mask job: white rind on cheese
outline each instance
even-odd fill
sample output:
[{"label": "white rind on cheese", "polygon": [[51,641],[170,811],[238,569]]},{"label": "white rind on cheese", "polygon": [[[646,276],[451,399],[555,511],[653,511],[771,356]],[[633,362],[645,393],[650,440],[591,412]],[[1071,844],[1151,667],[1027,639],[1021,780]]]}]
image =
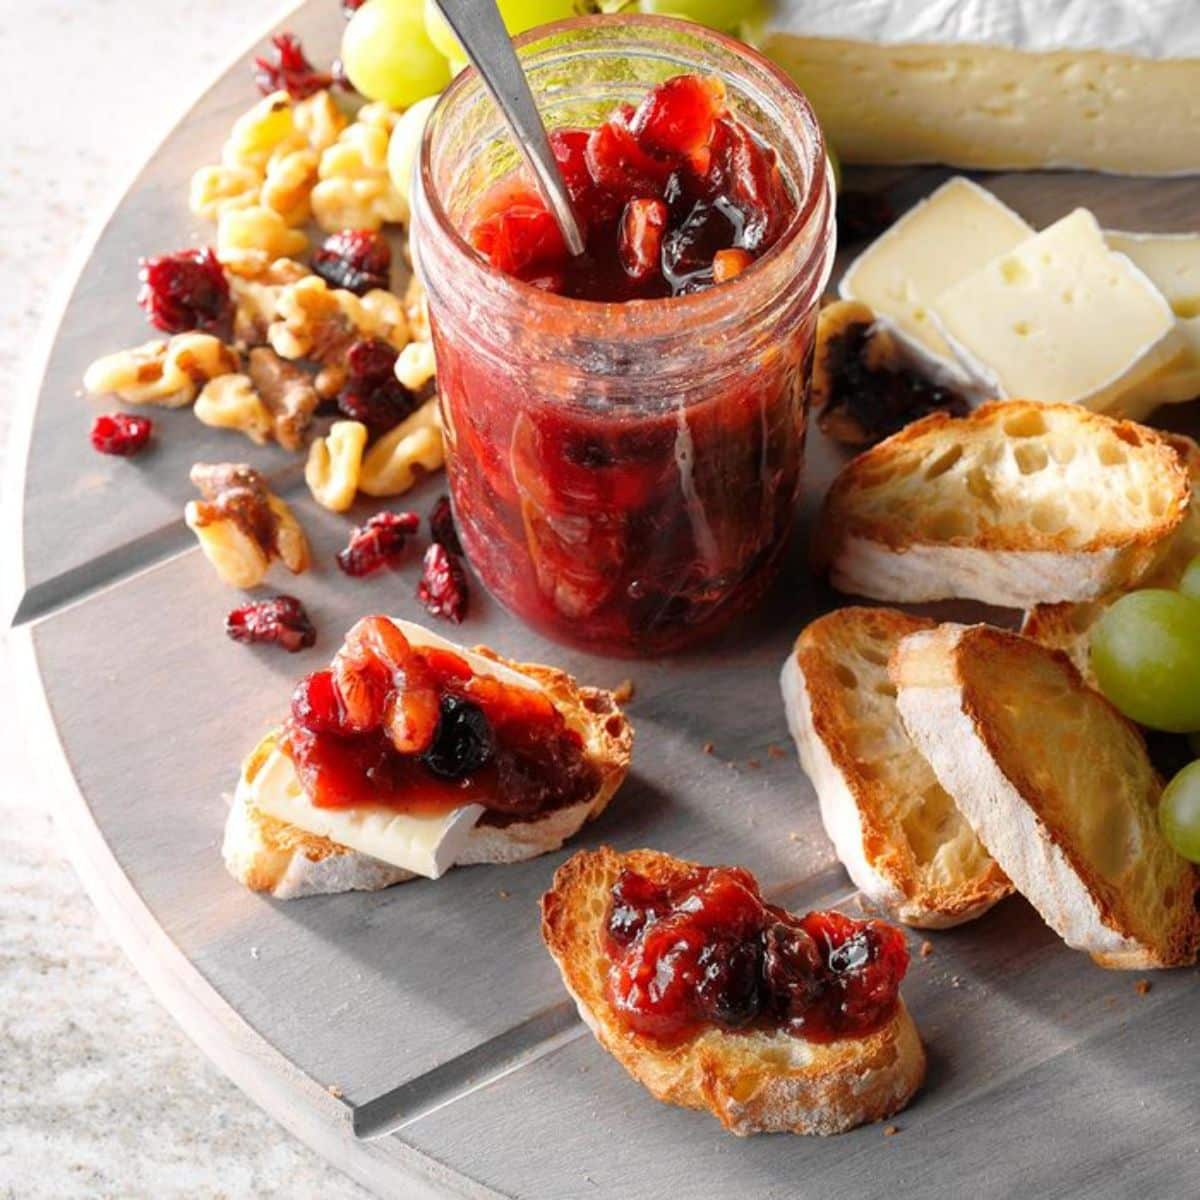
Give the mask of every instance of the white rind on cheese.
[{"label": "white rind on cheese", "polygon": [[942,163],[987,169],[1070,167],[1129,174],[1174,175],[1200,172],[1200,88],[1200,29],[1195,0],[777,0],[763,43],[766,53],[790,72],[811,99],[827,135],[845,162]]},{"label": "white rind on cheese", "polygon": [[1172,360],[1182,348],[1171,307],[1150,280],[1128,258],[1109,249],[1095,217],[1085,209],[1078,209],[956,283],[931,302],[931,311],[947,341],[972,372],[989,381],[999,397],[1083,404],[1100,412],[1115,407],[1123,394]]},{"label": "white rind on cheese", "polygon": [[863,302],[884,322],[932,377],[955,388],[970,384],[972,377],[955,362],[953,351],[930,312],[930,303],[949,287],[1031,237],[1035,230],[990,192],[962,176],[951,179],[906,213],[857,257],[844,274],[838,291],[843,298]]},{"label": "white rind on cheese", "polygon": [[1184,402],[1200,396],[1200,233],[1174,234],[1153,234],[1106,231],[1104,236],[1109,247],[1126,256],[1147,276],[1168,302],[1175,316],[1182,349],[1173,359],[1123,395],[1118,403],[1121,415],[1140,420],[1160,405]]},{"label": "white rind on cheese", "polygon": [[991,46],[1029,52],[1050,52],[1062,50],[1097,50],[1157,59],[1200,57],[1200,30],[1194,0],[776,0],[767,32],[862,41],[888,45],[923,44]]}]

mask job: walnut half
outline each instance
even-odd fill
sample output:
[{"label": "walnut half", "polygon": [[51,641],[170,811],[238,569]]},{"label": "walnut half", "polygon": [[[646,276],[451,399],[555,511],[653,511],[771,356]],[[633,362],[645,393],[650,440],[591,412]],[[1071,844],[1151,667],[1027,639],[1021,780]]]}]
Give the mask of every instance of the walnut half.
[{"label": "walnut half", "polygon": [[196,463],[190,473],[191,482],[200,490],[203,500],[188,502],[184,518],[197,537],[203,552],[225,584],[250,589],[263,581],[272,560],[279,557],[294,574],[306,570],[310,562],[309,543],[289,507],[269,490],[259,472],[244,464],[214,464]]}]

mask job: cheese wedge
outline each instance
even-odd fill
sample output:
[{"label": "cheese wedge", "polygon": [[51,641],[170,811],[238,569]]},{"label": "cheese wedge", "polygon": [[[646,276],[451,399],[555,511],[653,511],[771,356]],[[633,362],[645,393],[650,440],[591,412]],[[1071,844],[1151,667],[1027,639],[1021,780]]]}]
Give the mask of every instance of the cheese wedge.
[{"label": "cheese wedge", "polygon": [[931,303],[934,317],[961,360],[1003,397],[1032,397],[1051,403],[1080,403],[1100,412],[1116,407],[1121,397],[1170,362],[1181,350],[1175,315],[1161,293],[1128,258],[1109,249],[1095,217],[1085,209],[1078,209],[951,286]]},{"label": "cheese wedge", "polygon": [[849,266],[838,289],[843,298],[864,303],[886,322],[926,368],[952,385],[961,385],[965,376],[950,346],[931,315],[929,304],[955,283],[1027,240],[1035,231],[991,193],[962,176],[951,179],[908,212],[870,246]]},{"label": "cheese wedge", "polygon": [[[402,813],[382,804],[335,810],[315,806],[305,793],[290,758],[275,746],[250,782],[242,773],[234,804],[249,802],[260,811],[318,837],[323,837],[390,865],[434,880],[455,864],[465,848],[472,830],[486,809],[479,804],[466,804],[445,814],[419,815]],[[395,623],[412,645],[448,650],[465,659],[478,675],[489,675],[532,690],[544,690],[537,681],[502,664],[463,648],[411,622],[395,619]]]},{"label": "cheese wedge", "polygon": [[1200,233],[1180,234],[1144,234],[1108,231],[1104,236],[1110,248],[1126,256],[1147,276],[1168,302],[1177,320],[1177,331],[1182,344],[1180,351],[1173,359],[1138,385],[1127,390],[1119,400],[1121,414],[1139,419],[1161,405],[1183,402],[1200,396]]},{"label": "cheese wedge", "polygon": [[763,48],[794,77],[812,101],[827,135],[845,162],[941,162],[980,168],[1074,167],[1129,174],[1166,175],[1200,172],[1200,88],[1200,25],[1194,0],[936,0],[775,0]]}]

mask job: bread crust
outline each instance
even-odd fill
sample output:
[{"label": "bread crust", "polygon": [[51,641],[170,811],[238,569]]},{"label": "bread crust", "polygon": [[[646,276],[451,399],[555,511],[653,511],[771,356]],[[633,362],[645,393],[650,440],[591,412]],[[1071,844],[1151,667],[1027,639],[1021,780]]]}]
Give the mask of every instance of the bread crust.
[{"label": "bread crust", "polygon": [[[1161,790],[1138,730],[1086,685],[1067,656],[1017,635],[986,626],[944,626],[903,639],[892,659],[891,672],[899,690],[898,705],[909,732],[997,862],[1053,929],[1071,946],[1089,953],[1102,967],[1140,969],[1188,965],[1195,961],[1200,927],[1195,907],[1197,873],[1161,839],[1155,812]],[[1133,768],[1126,780],[1099,769],[1095,780],[1080,776],[1069,794],[1062,793],[1051,757],[1065,754],[1053,736],[1056,710],[1031,704],[1047,677],[1086,724],[1097,751],[1113,749],[1113,762],[1123,755]],[[1044,740],[1017,741],[998,679],[1026,691],[1031,718],[1041,723]],[[1102,818],[1099,830],[1088,830],[1092,813]],[[1107,871],[1097,861],[1098,853],[1109,857]],[[1147,912],[1146,896],[1161,908]],[[1118,788],[1119,809],[1110,804]]]},{"label": "bread crust", "polygon": [[[481,645],[472,651],[540,683],[568,724],[583,737],[586,755],[599,772],[596,790],[585,802],[552,811],[530,820],[501,825],[476,824],[454,865],[519,862],[556,850],[586,822],[600,816],[625,778],[632,756],[633,728],[610,691],[579,685],[568,673],[545,665],[516,663]],[[247,887],[283,899],[356,890],[376,890],[417,877],[412,873],[264,814],[253,803],[250,784],[276,746],[278,731],[271,731],[259,743],[245,761],[225,827],[222,855],[231,874]]]},{"label": "bread crust", "polygon": [[608,964],[600,939],[612,886],[624,866],[664,882],[684,876],[695,865],[649,849],[622,855],[607,847],[577,853],[557,870],[551,889],[541,898],[542,936],[584,1021],[602,1045],[660,1101],[711,1112],[727,1130],[739,1136],[767,1131],[828,1135],[889,1116],[905,1106],[924,1078],[925,1054],[915,1027],[902,999],[890,1024],[870,1036],[825,1044],[811,1043],[783,1032],[726,1031],[712,1027],[670,1048],[629,1031],[617,1018],[603,993]]},{"label": "bread crust", "polygon": [[[815,566],[829,569],[836,588],[880,600],[913,603],[960,597],[1013,608],[1065,601],[1087,601],[1134,582],[1152,566],[1159,548],[1184,519],[1191,493],[1187,477],[1174,450],[1160,434],[1129,421],[1118,421],[1071,404],[1043,404],[1018,400],[989,402],[962,419],[934,412],[853,459],[838,475],[826,496],[813,554]],[[1003,440],[1022,423],[1051,423],[1077,445],[1092,444],[1132,456],[1153,476],[1161,507],[1146,505],[1138,520],[1102,526],[1081,540],[1073,530],[1074,520],[1047,532],[1023,512],[1008,522],[997,519],[988,499],[967,492],[958,509],[970,517],[968,530],[936,535],[924,515],[898,514],[885,504],[875,513],[863,497],[880,494],[898,478],[938,479],[937,457],[990,438]],[[953,531],[957,511],[946,514]],[[1043,468],[1068,476],[1056,464]],[[933,500],[932,485],[921,483]],[[1002,503],[1017,507],[1010,495]]]},{"label": "bread crust", "polygon": [[[1096,687],[1090,664],[1090,631],[1115,600],[1126,592],[1122,591],[1088,603],[1040,604],[1026,612],[1021,630],[1023,634],[1043,644],[1066,652],[1089,684]],[[1185,435],[1164,432],[1163,438],[1175,451],[1188,474],[1192,497],[1185,520],[1163,544],[1155,563],[1137,583],[1138,587],[1158,587],[1176,589],[1186,567],[1200,552],[1200,459],[1200,445]]]},{"label": "bread crust", "polygon": [[[875,669],[886,686],[887,656],[905,635],[936,627],[933,621],[888,609],[848,607],[819,618],[802,632],[783,670],[782,685],[790,728],[803,766],[817,793],[823,824],[852,880],[870,900],[903,923],[924,928],[947,928],[977,918],[1012,891],[1011,883],[979,843],[908,738],[892,698],[868,694],[873,679],[855,677],[872,669],[870,661],[851,654],[861,646],[884,659]],[[922,863],[905,822],[918,822],[928,812],[940,846]],[[886,754],[886,762],[874,762],[860,740],[865,720],[870,722],[870,749]],[[950,854],[961,869],[947,877]],[[944,856],[940,872],[933,864],[938,854]]]}]

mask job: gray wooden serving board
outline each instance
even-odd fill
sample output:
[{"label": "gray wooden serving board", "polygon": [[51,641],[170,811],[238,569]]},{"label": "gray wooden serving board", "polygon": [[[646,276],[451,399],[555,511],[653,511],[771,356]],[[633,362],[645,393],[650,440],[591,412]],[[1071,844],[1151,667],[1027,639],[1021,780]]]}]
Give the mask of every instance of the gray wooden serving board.
[{"label": "gray wooden serving board", "polygon": [[[32,423],[24,495],[22,625],[33,749],[48,771],[45,792],[91,893],[156,991],[210,1056],[284,1123],[381,1195],[569,1197],[822,1197],[1194,1196],[1200,1193],[1200,1092],[1195,1058],[1197,971],[1158,973],[1148,994],[1063,947],[1020,898],[964,929],[931,935],[932,956],[915,956],[905,994],[930,1049],[929,1081],[889,1138],[875,1125],[828,1141],[784,1136],[737,1141],[706,1116],[658,1105],[596,1046],[575,1017],[537,933],[536,900],[567,851],[514,867],[464,869],[382,892],[279,903],[248,893],[227,877],[218,854],[226,803],[242,756],[285,707],[293,679],[323,663],[354,619],[373,610],[422,619],[413,595],[415,567],[352,583],[332,566],[351,521],[320,511],[304,493],[295,460],[201,425],[187,412],[163,413],[154,452],[135,464],[91,454],[85,435],[95,404],[79,396],[79,377],[93,356],[148,336],[133,300],[136,259],[210,237],[185,209],[190,170],[215,157],[232,119],[253,101],[246,56],[201,100],[142,173],[99,238],[62,317]],[[478,588],[464,639],[491,643],[516,659],[551,660],[600,685],[634,679],[635,769],[613,806],[577,844],[650,845],[694,859],[745,863],[778,899],[796,908],[852,902],[852,892],[820,828],[813,792],[793,760],[776,680],[791,640],[805,622],[837,600],[805,574],[802,551],[815,505],[841,457],[814,434],[803,523],[786,575],[765,608],[704,654],[641,664],[606,661],[550,645],[499,610]],[[296,657],[234,645],[221,635],[221,618],[234,601],[196,550],[181,520],[193,460],[250,459],[292,497],[314,544],[316,567],[299,580],[275,574],[270,587],[300,594],[322,633],[317,648]],[[1166,231],[1200,226],[1200,180],[1140,181],[1064,173],[995,175],[987,184],[1037,226],[1085,203],[1109,226]],[[319,59],[332,55],[340,25],[334,0],[313,0],[289,22]],[[855,185],[887,189],[900,209],[937,185],[947,171],[855,172]],[[403,503],[425,512],[442,488],[436,479]],[[1194,406],[1170,414],[1176,427],[1200,429]]]}]

